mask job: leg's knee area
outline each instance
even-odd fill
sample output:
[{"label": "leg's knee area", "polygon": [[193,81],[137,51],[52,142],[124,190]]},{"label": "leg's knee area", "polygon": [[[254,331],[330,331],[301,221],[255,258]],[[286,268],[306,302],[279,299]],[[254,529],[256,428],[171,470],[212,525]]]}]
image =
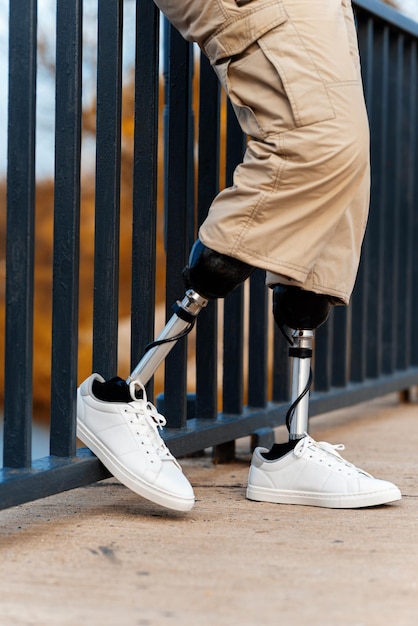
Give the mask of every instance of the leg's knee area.
[{"label": "leg's knee area", "polygon": [[239,260],[217,252],[207,247],[198,239],[193,246],[190,255],[188,264],[183,271],[183,278],[187,289],[192,289],[204,297],[210,299],[223,298],[246,279],[253,271],[253,267]]},{"label": "leg's knee area", "polygon": [[281,285],[280,284],[273,287],[273,314],[276,322],[280,328],[286,326],[295,330],[306,330],[315,329],[325,322],[328,317],[332,302],[332,298],[324,294],[317,294],[313,292],[302,289],[298,287]]}]

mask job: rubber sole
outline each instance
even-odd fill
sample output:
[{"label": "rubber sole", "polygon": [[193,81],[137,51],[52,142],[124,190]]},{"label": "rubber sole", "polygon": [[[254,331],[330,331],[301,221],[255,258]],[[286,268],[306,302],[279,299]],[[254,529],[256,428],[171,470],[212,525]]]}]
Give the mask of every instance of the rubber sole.
[{"label": "rubber sole", "polygon": [[365,494],[354,495],[340,494],[321,494],[306,492],[300,492],[284,490],[277,490],[249,485],[246,494],[247,499],[262,502],[267,502],[281,504],[290,504],[321,507],[328,508],[338,508],[343,509],[376,506],[396,501],[401,499],[401,493],[397,487],[383,491],[373,492]]}]

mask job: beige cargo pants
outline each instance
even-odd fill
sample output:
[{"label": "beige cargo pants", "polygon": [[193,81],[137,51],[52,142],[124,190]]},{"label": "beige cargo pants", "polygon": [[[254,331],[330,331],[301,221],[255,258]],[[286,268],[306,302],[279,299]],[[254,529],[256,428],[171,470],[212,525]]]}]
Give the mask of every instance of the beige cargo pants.
[{"label": "beige cargo pants", "polygon": [[328,294],[347,304],[355,281],[368,212],[370,179],[369,164],[369,133],[360,74],[358,51],[351,0],[156,0],[156,3],[185,38],[197,42],[210,60],[233,105],[242,128],[249,138],[243,162],[236,169],[232,186],[222,191],[214,200],[199,233],[201,241],[210,248],[266,270],[268,283],[293,284],[315,292]]}]

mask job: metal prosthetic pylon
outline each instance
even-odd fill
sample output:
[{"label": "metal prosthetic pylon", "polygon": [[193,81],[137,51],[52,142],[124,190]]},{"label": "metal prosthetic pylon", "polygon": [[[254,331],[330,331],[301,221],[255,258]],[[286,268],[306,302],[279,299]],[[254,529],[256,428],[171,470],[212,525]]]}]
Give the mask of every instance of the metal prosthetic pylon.
[{"label": "metal prosthetic pylon", "polygon": [[192,330],[197,316],[204,307],[206,307],[208,300],[192,290],[188,290],[184,298],[181,302],[177,301],[173,307],[174,313],[157,338],[152,343],[147,346],[145,353],[134,369],[126,380],[128,385],[134,381],[138,381],[145,386],[160,365],[180,338],[186,335]]},{"label": "metal prosthetic pylon", "polygon": [[314,330],[297,330],[292,333],[293,344],[289,349],[289,356],[293,358],[292,365],[292,385],[291,406],[288,412],[286,421],[289,431],[289,440],[298,440],[305,436],[308,430],[309,408],[309,394],[312,378],[311,365],[313,340],[314,334]]}]

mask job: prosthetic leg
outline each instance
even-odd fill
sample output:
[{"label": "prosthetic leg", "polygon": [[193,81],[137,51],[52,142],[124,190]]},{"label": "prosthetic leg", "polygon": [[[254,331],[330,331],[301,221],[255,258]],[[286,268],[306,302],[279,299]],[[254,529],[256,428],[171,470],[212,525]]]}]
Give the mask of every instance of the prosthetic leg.
[{"label": "prosthetic leg", "polygon": [[[192,249],[188,264],[183,273],[186,286],[190,287],[187,291],[184,299],[174,305],[174,314],[156,340],[148,346],[145,354],[127,379],[129,385],[134,379],[145,385],[179,339],[190,332],[200,311],[207,305],[209,299],[224,297],[250,275],[253,268],[242,262],[209,249],[197,240]],[[327,320],[331,304],[330,297],[303,290],[297,287],[277,285],[273,288],[273,313],[276,322],[291,345],[289,355],[293,360],[291,405],[286,418],[290,441],[296,441],[302,438],[308,429],[309,391],[312,379],[311,370],[312,347],[315,329]]]},{"label": "prosthetic leg", "polygon": [[292,369],[292,385],[291,406],[286,417],[286,422],[290,441],[296,441],[304,437],[308,429],[309,397],[309,392],[312,380],[311,364],[314,330],[327,320],[332,302],[331,298],[326,295],[318,294],[295,287],[290,286],[276,285],[273,289],[273,314],[276,322],[284,335],[291,345],[289,349],[289,356],[293,358]]},{"label": "prosthetic leg", "polygon": [[[210,300],[224,297],[245,280],[253,272],[253,267],[236,259],[207,248],[201,241],[197,240],[192,248],[188,264],[182,273],[187,290],[184,299],[175,303],[173,315],[157,338],[146,347],[145,353],[125,382],[119,378],[104,382],[95,382],[94,391],[98,397],[104,400],[129,402],[131,398],[128,391],[130,385],[135,382],[145,386],[177,341],[192,330],[197,316]],[[305,291],[297,287],[277,285],[273,288],[273,312],[275,320],[291,345],[288,355],[293,358],[292,401],[287,417],[290,441],[296,442],[304,436],[308,427],[309,390],[311,382],[311,361],[314,330],[327,319],[331,304],[328,296]]]}]

